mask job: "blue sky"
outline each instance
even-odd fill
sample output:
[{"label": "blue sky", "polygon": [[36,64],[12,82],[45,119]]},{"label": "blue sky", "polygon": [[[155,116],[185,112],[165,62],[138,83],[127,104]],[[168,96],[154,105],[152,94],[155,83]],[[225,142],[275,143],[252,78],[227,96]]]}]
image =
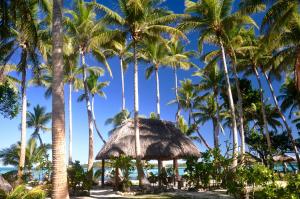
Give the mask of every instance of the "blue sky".
[{"label": "blue sky", "polygon": [[[100,129],[107,139],[107,133],[112,127],[104,125],[106,119],[114,115],[121,110],[121,84],[119,66],[119,60],[113,57],[109,62],[113,72],[113,78],[110,78],[107,73],[104,77],[100,78],[100,81],[110,81],[110,86],[104,89],[107,99],[96,97],[95,101],[95,113],[97,122]],[[87,163],[88,155],[88,129],[86,108],[84,102],[78,103],[77,98],[81,92],[73,93],[73,160],[80,160],[81,163]],[[177,105],[166,105],[170,100],[174,99],[174,80],[171,68],[162,68],[159,73],[160,77],[161,101],[161,119],[174,121]],[[150,112],[155,112],[156,108],[155,103],[156,98],[155,87],[155,81],[153,77],[148,80],[145,79],[145,70],[146,66],[139,64],[139,92],[140,114],[149,116]],[[17,117],[11,120],[5,119],[0,115],[0,132],[1,136],[0,143],[0,148],[7,147],[20,140],[20,133],[19,126],[21,119],[19,114]],[[34,87],[30,86],[27,91],[28,100],[30,104],[27,110],[32,111],[33,107],[39,104],[46,107],[49,113],[51,110],[51,99],[45,99],[44,96],[45,89],[38,87]],[[133,111],[133,67],[130,65],[125,75],[125,83],[126,105],[128,110]],[[184,0],[168,0],[163,4],[176,13],[183,13],[184,7]],[[200,131],[208,141],[209,145],[213,145],[212,124],[209,122],[200,127]],[[191,42],[187,45],[187,49],[193,50],[197,50],[197,33],[193,33],[188,35]],[[180,80],[187,78],[191,78],[192,71],[179,71],[178,74]],[[101,149],[102,143],[95,132],[95,155]],[[98,1],[114,9],[117,7],[116,0],[113,1],[103,0]],[[98,63],[89,55],[86,60],[87,64],[91,66],[103,66]],[[51,143],[51,132],[46,132],[42,134],[42,139],[47,143]],[[228,131],[224,135],[220,135],[221,144],[230,137]],[[68,143],[68,113],[66,108],[66,139]],[[19,55],[17,52],[11,61],[16,64],[19,60]],[[66,86],[65,101],[68,108],[68,91]],[[33,129],[27,129],[27,138],[29,138]],[[198,66],[202,67],[204,65],[198,60],[194,60]],[[279,84],[275,83],[275,91],[278,93]],[[261,21],[261,15],[255,15],[255,19]],[[64,2],[68,8],[70,5],[70,0]],[[203,146],[198,144],[201,151],[206,149]],[[267,96],[270,96],[268,89],[264,89]],[[252,81],[254,87],[257,87],[256,81]],[[48,124],[50,128],[51,123]],[[271,99],[268,100],[272,103]],[[266,88],[266,83],[264,82]]]}]

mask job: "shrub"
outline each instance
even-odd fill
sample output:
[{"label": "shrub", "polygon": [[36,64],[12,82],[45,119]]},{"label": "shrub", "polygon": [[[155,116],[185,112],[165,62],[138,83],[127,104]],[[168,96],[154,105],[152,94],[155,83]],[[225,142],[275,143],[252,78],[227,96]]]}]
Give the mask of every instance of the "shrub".
[{"label": "shrub", "polygon": [[75,161],[69,169],[68,167],[68,179],[69,187],[71,194],[76,195],[86,195],[85,191],[89,192],[92,186],[92,178],[89,176],[92,176],[92,171],[86,172],[84,170],[79,161]]}]

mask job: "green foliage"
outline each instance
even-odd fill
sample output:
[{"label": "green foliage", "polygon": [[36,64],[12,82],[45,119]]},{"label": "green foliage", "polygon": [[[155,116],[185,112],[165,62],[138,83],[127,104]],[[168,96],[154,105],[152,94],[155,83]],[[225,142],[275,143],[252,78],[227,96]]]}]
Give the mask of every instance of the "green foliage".
[{"label": "green foliage", "polygon": [[189,186],[192,187],[198,188],[200,187],[205,188],[209,188],[210,180],[214,179],[219,183],[223,177],[221,176],[225,175],[226,176],[231,160],[221,155],[219,149],[211,149],[213,150],[208,150],[202,153],[202,156],[200,161],[199,162],[197,158],[188,158],[186,162],[186,167],[185,172],[187,173],[184,178],[187,178]]},{"label": "green foliage", "polygon": [[13,118],[19,113],[20,101],[19,93],[14,89],[6,82],[4,84],[0,84],[0,114],[4,116],[6,118],[12,119]]},{"label": "green foliage", "polygon": [[[81,196],[84,192],[85,191],[90,191],[92,185],[92,181],[89,177],[91,174],[89,172],[85,172],[79,161],[75,161],[68,169],[68,177],[69,187],[72,193],[72,194],[76,195],[80,194]],[[92,172],[91,170],[90,172]]]},{"label": "green foliage", "polygon": [[121,169],[122,175],[123,173],[123,178],[122,183],[121,181],[123,191],[126,191],[131,186],[131,182],[129,178],[130,173],[134,168],[134,163],[132,160],[132,158],[124,155],[119,156],[121,157],[111,158],[112,162],[112,166],[115,168],[117,168]]},{"label": "green foliage", "polygon": [[28,191],[24,185],[20,185],[15,188],[9,193],[7,194],[2,191],[0,191],[0,198],[3,199],[45,199],[46,197],[46,192],[42,189],[40,187],[36,187]]}]

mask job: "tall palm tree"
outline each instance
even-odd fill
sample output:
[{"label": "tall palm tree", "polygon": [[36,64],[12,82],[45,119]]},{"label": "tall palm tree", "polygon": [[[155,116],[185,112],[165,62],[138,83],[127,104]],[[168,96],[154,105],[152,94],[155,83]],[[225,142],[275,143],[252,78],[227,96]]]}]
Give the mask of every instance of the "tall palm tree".
[{"label": "tall palm tree", "polygon": [[52,157],[52,199],[67,199],[69,198],[67,177],[67,173],[65,161],[65,124],[64,101],[64,85],[63,78],[64,74],[63,63],[63,27],[62,14],[63,4],[62,0],[54,0],[53,3],[52,43],[53,41],[52,56],[53,69],[52,96]]},{"label": "tall palm tree", "polygon": [[132,56],[132,52],[129,51],[130,45],[127,44],[127,41],[124,34],[120,34],[121,36],[117,38],[110,42],[106,48],[107,48],[107,52],[119,57],[120,63],[120,67],[121,81],[121,85],[122,95],[121,94],[122,109],[120,110],[124,111],[126,110],[126,106],[125,89],[124,75],[126,71],[128,66],[128,62],[131,60]]},{"label": "tall palm tree", "polygon": [[210,0],[206,0],[195,2],[188,0],[184,1],[186,7],[185,12],[194,14],[186,19],[180,26],[181,29],[188,30],[192,29],[201,31],[201,35],[198,40],[200,53],[202,50],[202,46],[204,42],[208,42],[213,44],[217,46],[221,49],[222,57],[222,62],[225,75],[226,82],[231,114],[232,123],[233,141],[233,161],[232,166],[234,169],[237,165],[238,149],[238,134],[236,121],[235,108],[233,101],[232,93],[229,79],[226,56],[226,49],[230,48],[230,43],[228,40],[228,30],[238,26],[243,26],[247,24],[255,24],[255,23],[250,16],[244,15],[238,12],[231,14],[233,1],[231,0],[226,1]]},{"label": "tall palm tree", "polygon": [[91,103],[89,96],[88,86],[87,81],[87,65],[85,59],[87,54],[92,53],[96,59],[104,64],[108,70],[111,76],[111,71],[106,59],[104,52],[99,48],[108,42],[115,37],[115,31],[110,31],[106,30],[104,22],[96,19],[96,15],[95,11],[94,6],[98,5],[96,2],[92,3],[88,3],[81,0],[77,0],[74,4],[74,10],[67,10],[68,15],[65,21],[68,27],[68,31],[69,35],[73,38],[75,49],[79,51],[81,61],[85,99],[87,110],[88,119],[89,139],[88,171],[92,170],[94,159],[94,144],[93,121],[93,117]]},{"label": "tall palm tree", "polygon": [[150,65],[146,70],[146,78],[149,79],[153,72],[155,73],[156,87],[156,117],[160,119],[160,92],[159,69],[161,66],[166,65],[171,62],[170,58],[171,58],[168,54],[168,49],[164,43],[156,41],[150,40],[152,41],[146,40],[142,42],[141,52],[140,50],[141,56],[146,62],[150,63]]},{"label": "tall palm tree", "polygon": [[46,126],[51,120],[51,113],[48,113],[46,112],[46,108],[39,105],[37,105],[37,106],[33,108],[33,112],[27,112],[27,124],[28,128],[33,128],[34,130],[34,131],[31,136],[34,138],[38,139],[40,143],[40,146],[43,146],[43,142],[41,137],[40,132],[41,131],[45,132],[51,130]]},{"label": "tall palm tree", "polygon": [[139,183],[141,187],[143,183],[142,181],[145,180],[143,171],[141,163],[140,140],[138,124],[139,103],[138,102],[138,69],[137,44],[143,40],[147,38],[151,38],[155,40],[161,40],[161,33],[167,33],[173,35],[177,35],[186,38],[184,34],[179,30],[175,28],[170,26],[170,24],[183,15],[177,14],[173,14],[165,10],[157,7],[161,3],[160,1],[144,0],[119,0],[119,7],[121,11],[121,15],[107,8],[102,5],[95,5],[96,8],[105,12],[110,17],[110,21],[114,24],[121,26],[122,31],[130,35],[132,39],[133,54],[134,70],[134,118],[135,140],[136,163],[137,163]]},{"label": "tall palm tree", "polygon": [[271,139],[269,134],[265,106],[264,98],[264,94],[262,84],[261,77],[258,69],[263,67],[266,63],[268,56],[264,51],[262,43],[265,43],[262,38],[259,39],[255,38],[255,34],[253,29],[247,30],[241,29],[237,36],[242,40],[242,45],[235,47],[235,49],[238,59],[238,65],[240,69],[245,71],[246,75],[253,74],[255,75],[257,82],[259,86],[261,106],[262,117],[264,125],[264,134],[266,137],[269,152],[271,152]]},{"label": "tall palm tree", "polygon": [[197,54],[193,51],[186,51],[184,46],[182,42],[176,37],[172,37],[169,43],[168,44],[169,52],[169,56],[171,56],[174,61],[170,64],[173,69],[174,74],[175,88],[175,94],[177,101],[177,106],[176,118],[175,118],[177,122],[179,122],[180,110],[180,105],[178,95],[178,81],[177,70],[180,69],[187,70],[191,68],[191,67],[195,67],[194,63],[189,59]]},{"label": "tall palm tree", "polygon": [[73,124],[72,105],[72,96],[73,90],[77,90],[82,88],[83,87],[82,82],[79,76],[82,72],[82,70],[78,67],[77,66],[77,60],[78,54],[73,52],[70,54],[65,54],[64,59],[65,65],[65,69],[64,80],[69,86],[68,108],[69,116],[69,141],[68,145],[69,157],[69,161],[68,159],[69,164],[72,163],[72,154],[73,134]]}]

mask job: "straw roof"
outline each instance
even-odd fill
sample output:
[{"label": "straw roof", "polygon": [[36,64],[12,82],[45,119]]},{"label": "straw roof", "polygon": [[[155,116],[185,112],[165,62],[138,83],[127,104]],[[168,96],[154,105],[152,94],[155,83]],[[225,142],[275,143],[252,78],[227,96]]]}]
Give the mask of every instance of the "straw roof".
[{"label": "straw roof", "polygon": [[[142,159],[147,160],[156,159],[163,160],[167,160],[184,158],[190,156],[200,157],[200,153],[199,151],[190,138],[181,133],[181,131],[177,128],[171,122],[154,119],[148,119],[140,118],[139,121],[140,143],[141,147],[141,153]],[[113,156],[113,157],[117,157],[123,154],[130,157],[135,158],[135,143],[134,122],[130,119],[125,122],[120,126],[114,129],[112,134],[107,142],[100,151],[96,157],[97,160],[104,159],[108,159]]]},{"label": "straw roof", "polygon": [[293,157],[289,156],[285,154],[281,155],[273,156],[273,160],[276,162],[293,162],[297,160]]}]

